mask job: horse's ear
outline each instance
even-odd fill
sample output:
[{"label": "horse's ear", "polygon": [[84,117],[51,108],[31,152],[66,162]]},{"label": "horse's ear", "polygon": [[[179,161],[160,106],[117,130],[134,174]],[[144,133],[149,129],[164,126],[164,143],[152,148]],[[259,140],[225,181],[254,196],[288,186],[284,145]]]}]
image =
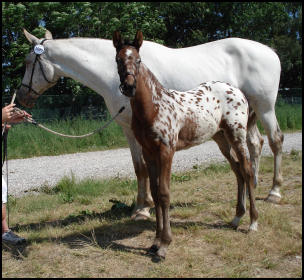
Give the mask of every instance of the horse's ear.
[{"label": "horse's ear", "polygon": [[33,35],[26,31],[28,30],[24,29],[23,30],[24,34],[27,39],[31,44],[35,45],[39,43],[39,39]]},{"label": "horse's ear", "polygon": [[45,34],[45,38],[47,39],[51,39],[49,40],[53,39],[52,34],[49,30],[46,30]]},{"label": "horse's ear", "polygon": [[115,31],[113,35],[113,44],[116,49],[122,48],[121,47],[123,44],[122,38],[120,33],[119,31]]},{"label": "horse's ear", "polygon": [[137,31],[135,38],[133,42],[133,44],[136,48],[138,51],[141,46],[143,42],[143,36],[142,31],[138,30],[140,31]]}]

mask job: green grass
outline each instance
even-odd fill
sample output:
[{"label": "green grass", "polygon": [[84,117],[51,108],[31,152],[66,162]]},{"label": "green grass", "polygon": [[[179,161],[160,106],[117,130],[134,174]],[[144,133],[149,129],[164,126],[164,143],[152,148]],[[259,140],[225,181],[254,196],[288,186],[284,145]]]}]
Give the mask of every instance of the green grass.
[{"label": "green grass", "polygon": [[[71,138],[61,137],[50,133],[38,127],[28,124],[22,124],[14,126],[10,131],[8,137],[8,151],[9,159],[34,157],[35,156],[43,156],[56,155],[80,152],[85,152],[108,149],[122,147],[127,147],[127,142],[120,126],[113,122],[105,129],[91,136],[83,138]],[[46,127],[60,133],[74,135],[82,135],[93,131],[101,127],[106,122],[95,120],[89,120],[79,117],[72,120],[64,120],[54,121],[43,124]]]},{"label": "green grass", "polygon": [[[302,130],[302,104],[287,104],[283,101],[279,99],[276,105],[276,116],[281,130],[286,132],[298,130]],[[261,125],[259,120],[258,123],[258,127],[261,133],[265,133],[264,129]]]},{"label": "green grass", "polygon": [[163,278],[225,278],[230,277],[245,278],[302,278],[302,152],[283,153],[283,167],[284,183],[281,191],[283,199],[278,206],[261,200],[269,193],[273,174],[273,157],[262,157],[259,184],[255,191],[256,203],[259,214],[259,232],[248,233],[249,221],[249,202],[247,206],[247,211],[237,231],[228,226],[235,213],[237,189],[235,176],[226,163],[207,166],[194,166],[192,170],[172,175],[170,220],[173,236],[165,262],[156,263],[145,251],[152,244],[155,234],[155,211],[151,211],[151,219],[146,221],[131,221],[130,215],[137,193],[136,181],[128,179],[115,179],[101,180],[89,179],[77,180],[73,175],[64,177],[54,188],[44,185],[38,194],[29,194],[21,198],[9,197],[10,209],[10,226],[14,232],[27,239],[26,245],[17,247],[2,247],[2,278],[35,278],[39,277],[56,278],[78,278],[82,277],[101,278],[123,277],[128,278],[158,277]]}]

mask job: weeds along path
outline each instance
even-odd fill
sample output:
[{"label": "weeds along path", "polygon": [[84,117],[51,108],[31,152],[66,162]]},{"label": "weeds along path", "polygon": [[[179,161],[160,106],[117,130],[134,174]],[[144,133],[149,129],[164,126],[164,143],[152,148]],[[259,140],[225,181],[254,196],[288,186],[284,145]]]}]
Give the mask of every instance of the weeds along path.
[{"label": "weeds along path", "polygon": [[[90,178],[109,178],[118,177],[122,178],[126,177],[131,178],[135,178],[135,173],[133,167],[130,150],[127,148],[104,151],[100,151],[83,153],[69,154],[57,156],[45,156],[26,159],[12,160],[8,160],[9,176],[9,195],[22,196],[29,190],[36,189],[45,184],[53,186],[65,175],[69,176],[73,173],[77,179]],[[191,169],[196,165],[208,164],[223,161],[225,160],[214,141],[209,141],[197,146],[193,147],[187,150],[177,152],[174,157],[172,172],[185,171]],[[283,149],[284,153],[293,150],[302,150],[302,132],[297,133],[285,134]],[[268,138],[264,136],[265,141],[263,146],[262,155],[270,155],[272,154],[268,144]],[[4,165],[3,173],[6,177]]]}]

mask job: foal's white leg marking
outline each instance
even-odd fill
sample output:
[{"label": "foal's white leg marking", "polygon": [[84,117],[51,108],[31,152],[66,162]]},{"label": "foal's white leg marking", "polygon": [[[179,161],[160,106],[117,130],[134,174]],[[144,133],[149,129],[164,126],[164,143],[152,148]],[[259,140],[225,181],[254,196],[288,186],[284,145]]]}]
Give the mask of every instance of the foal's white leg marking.
[{"label": "foal's white leg marking", "polygon": [[257,221],[255,221],[250,225],[249,230],[250,231],[257,231],[258,229],[258,225]]}]

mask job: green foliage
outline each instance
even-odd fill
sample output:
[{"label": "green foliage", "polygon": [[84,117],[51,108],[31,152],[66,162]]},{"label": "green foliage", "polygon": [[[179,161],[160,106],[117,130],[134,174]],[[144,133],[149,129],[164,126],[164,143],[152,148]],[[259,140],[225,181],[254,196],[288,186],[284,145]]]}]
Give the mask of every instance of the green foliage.
[{"label": "green foliage", "polygon": [[[46,29],[50,30],[55,38],[84,37],[93,37],[111,39],[114,30],[120,30],[127,36],[133,38],[136,30],[141,29],[146,40],[151,40],[172,47],[185,47],[234,36],[255,40],[268,45],[276,50],[281,60],[282,66],[281,87],[301,87],[302,67],[302,2],[2,2],[2,68],[3,72],[2,87],[9,95],[19,86],[24,73],[24,59],[30,48],[29,44],[22,32],[23,27],[39,38],[43,37]],[[58,83],[44,94],[64,93],[75,96],[80,95],[86,98],[93,93],[91,90],[70,79],[60,79]]]},{"label": "green foliage", "polygon": [[[276,115],[280,128],[282,131],[295,130],[301,130],[302,128],[302,105],[300,104],[286,104],[283,100],[279,100],[276,105]],[[265,133],[264,129],[261,125],[260,121],[258,121],[258,127],[261,132],[261,133]]]},{"label": "green foliage", "polygon": [[189,174],[177,175],[173,173],[172,173],[171,177],[171,181],[174,182],[181,182],[179,183],[185,182],[191,180],[191,175]]}]

